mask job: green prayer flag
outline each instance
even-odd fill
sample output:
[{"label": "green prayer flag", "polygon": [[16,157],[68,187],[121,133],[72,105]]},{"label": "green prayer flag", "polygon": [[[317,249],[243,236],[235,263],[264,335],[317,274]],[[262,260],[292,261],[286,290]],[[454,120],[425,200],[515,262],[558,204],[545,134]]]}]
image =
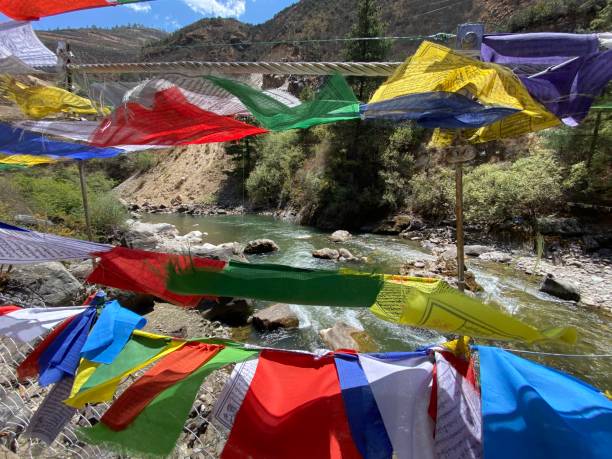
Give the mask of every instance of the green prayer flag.
[{"label": "green prayer flag", "polygon": [[359,272],[304,269],[272,264],[253,264],[232,261],[221,271],[202,268],[190,268],[179,273],[171,266],[167,285],[169,290],[182,293],[203,292],[207,295],[248,298],[285,303],[308,305],[354,307],[368,307],[372,305],[383,285],[384,277],[379,274],[357,273]]},{"label": "green prayer flag", "polygon": [[227,347],[222,350],[212,359],[189,376],[158,395],[124,431],[113,431],[101,422],[92,427],[80,429],[77,434],[85,441],[94,444],[102,444],[110,449],[126,455],[136,455],[140,457],[164,457],[170,455],[175,447],[192,407],[203,380],[214,371],[234,363],[244,361],[256,355],[258,351]]},{"label": "green prayer flag", "polygon": [[316,125],[360,118],[360,109],[359,102],[343,76],[339,75],[332,75],[323,85],[312,100],[304,102],[298,106],[290,107],[259,90],[240,82],[212,76],[204,77],[236,97],[243,103],[262,126],[271,131],[282,131],[292,129],[304,129]]}]

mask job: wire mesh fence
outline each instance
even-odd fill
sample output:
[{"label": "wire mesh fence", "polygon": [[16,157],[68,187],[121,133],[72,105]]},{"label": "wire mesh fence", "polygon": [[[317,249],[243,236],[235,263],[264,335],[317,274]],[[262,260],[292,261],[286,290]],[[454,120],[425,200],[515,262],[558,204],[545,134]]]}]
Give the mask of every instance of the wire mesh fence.
[{"label": "wire mesh fence", "polygon": [[[77,435],[78,428],[94,426],[99,421],[109,405],[105,404],[90,406],[78,411],[51,445],[29,437],[26,432],[30,420],[45,397],[49,392],[49,388],[43,388],[33,381],[19,381],[17,375],[17,367],[34,348],[29,344],[19,343],[5,337],[0,339],[0,446],[12,451],[20,458],[98,458],[105,459],[123,457],[97,446],[89,445],[80,441]],[[226,434],[211,422],[211,412],[218,395],[230,374],[226,369],[216,372],[209,377],[201,388],[174,452],[172,458],[188,458],[199,459],[219,457],[226,439]],[[137,374],[133,375],[122,385],[121,389],[126,387],[147,369],[143,369]]]}]

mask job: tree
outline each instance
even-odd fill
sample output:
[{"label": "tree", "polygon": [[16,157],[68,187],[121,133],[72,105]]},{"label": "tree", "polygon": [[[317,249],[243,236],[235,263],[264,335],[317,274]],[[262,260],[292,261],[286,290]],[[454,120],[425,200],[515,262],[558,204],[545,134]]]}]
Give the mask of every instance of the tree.
[{"label": "tree", "polygon": [[[358,0],[358,18],[347,38],[375,38],[384,36],[385,32],[385,26],[381,20],[379,8],[374,0]],[[384,61],[389,52],[391,44],[389,40],[358,40],[350,42],[346,48],[345,54],[348,61],[367,62]],[[360,100],[364,102],[364,97],[367,99],[380,83],[380,78],[370,78],[356,77],[351,81],[354,86]]]}]

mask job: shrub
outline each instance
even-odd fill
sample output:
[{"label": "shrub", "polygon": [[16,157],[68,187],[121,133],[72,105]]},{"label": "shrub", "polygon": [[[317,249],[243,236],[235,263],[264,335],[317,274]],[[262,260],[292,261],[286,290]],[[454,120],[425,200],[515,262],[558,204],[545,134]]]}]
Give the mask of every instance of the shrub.
[{"label": "shrub", "polygon": [[414,175],[410,180],[411,191],[409,201],[411,209],[424,217],[439,221],[453,215],[454,209],[454,173],[451,169],[437,166],[429,170],[420,172]]},{"label": "shrub", "polygon": [[556,159],[551,153],[546,152],[533,155],[519,159],[513,163],[486,164],[478,166],[465,175],[464,194],[466,219],[487,224],[498,223],[515,216],[522,216],[534,218],[539,214],[547,212],[556,208],[562,196],[562,182],[561,167]]},{"label": "shrub", "polygon": [[92,228],[96,235],[101,236],[105,236],[111,234],[117,229],[123,226],[127,218],[127,212],[125,208],[111,192],[108,192],[95,197],[90,204],[90,211]]},{"label": "shrub", "polygon": [[290,200],[293,177],[305,159],[305,152],[303,147],[300,143],[300,134],[296,131],[290,131],[281,133],[269,134],[261,143],[258,162],[246,182],[246,188],[250,199],[255,206],[281,206]]}]

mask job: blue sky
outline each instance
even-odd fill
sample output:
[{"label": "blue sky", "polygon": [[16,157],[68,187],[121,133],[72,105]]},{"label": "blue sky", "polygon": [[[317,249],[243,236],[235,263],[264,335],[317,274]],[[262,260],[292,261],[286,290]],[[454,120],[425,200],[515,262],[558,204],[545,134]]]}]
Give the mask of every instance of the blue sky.
[{"label": "blue sky", "polygon": [[[44,18],[34,23],[34,27],[38,29],[48,29],[72,27],[87,27],[93,25],[100,27],[107,27],[130,23],[139,23],[148,26],[165,30],[172,31],[192,23],[205,17],[235,17],[242,21],[255,24],[264,22],[286,7],[298,1],[296,0],[156,0],[152,1],[123,6],[95,9],[70,13]],[[8,19],[0,14],[2,22]]]}]

